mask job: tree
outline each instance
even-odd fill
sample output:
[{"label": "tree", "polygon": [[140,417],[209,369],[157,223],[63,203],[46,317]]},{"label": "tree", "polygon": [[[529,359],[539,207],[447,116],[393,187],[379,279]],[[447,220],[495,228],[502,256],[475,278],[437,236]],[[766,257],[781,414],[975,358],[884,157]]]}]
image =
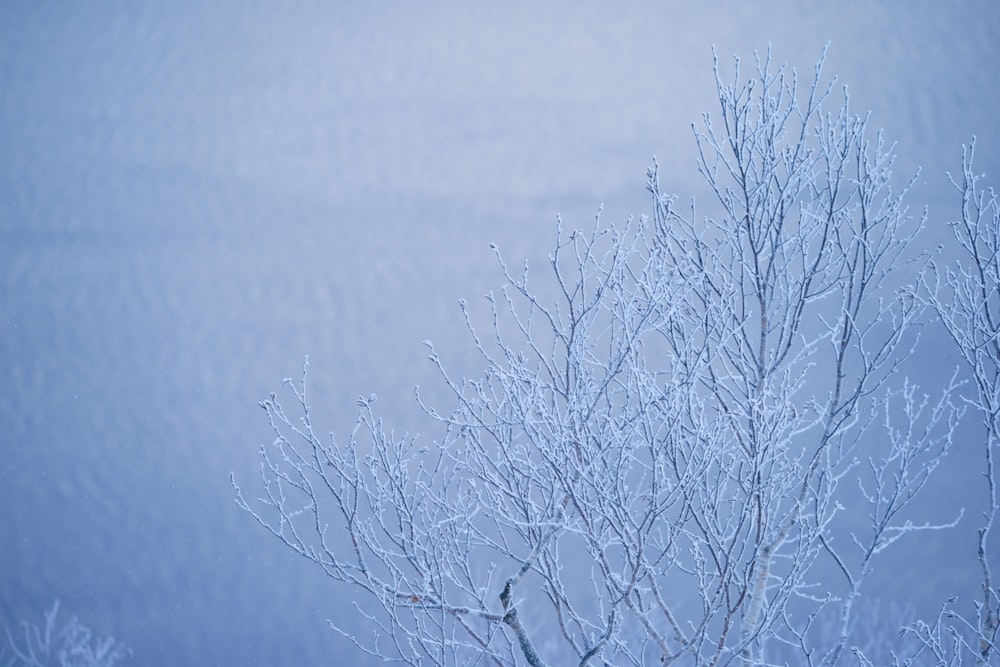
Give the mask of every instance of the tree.
[{"label": "tree", "polygon": [[368,398],[360,401],[359,420],[344,443],[318,436],[307,397],[305,366],[300,384],[285,380],[295,411],[287,412],[276,394],[261,403],[277,438],[262,450],[263,496],[251,505],[236,485],[237,501],[280,541],[368,599],[372,636],[349,635],[365,651],[411,664],[697,664],[842,664],[858,643],[854,620],[873,561],[897,540],[955,525],[914,521],[906,511],[948,449],[961,411],[952,403],[960,381],[954,376],[928,398],[897,371],[915,348],[927,300],[918,297],[924,258],[913,243],[926,218],[910,216],[904,202],[910,183],[892,185],[893,150],[822,78],[822,56],[803,92],[795,70],[773,64],[767,52],[746,79],[738,58],[732,84],[714,67],[721,111],[694,130],[701,172],[714,195],[710,215],[682,211],[661,188],[656,164],[647,174],[653,214],[615,227],[598,221],[589,232],[559,228],[549,266],[555,302],[496,253],[507,285],[488,297],[491,328],[483,335],[465,303],[461,310],[486,372],[477,379],[453,378],[429,343],[430,356],[456,400],[452,411],[423,407],[443,428],[432,447],[386,430]]},{"label": "tree", "polygon": [[44,628],[25,621],[21,622],[21,633],[15,633],[6,627],[6,633],[9,651],[0,646],[0,665],[7,667],[112,667],[121,660],[130,656],[133,652],[126,645],[109,636],[95,636],[91,628],[82,625],[74,615],[60,627],[56,624],[60,603],[56,599],[51,610],[45,613]]},{"label": "tree", "polygon": [[[1000,205],[993,190],[979,187],[982,176],[973,172],[974,142],[963,150],[963,165],[961,181],[952,178],[952,183],[961,196],[961,219],[951,224],[962,259],[949,267],[935,267],[933,282],[926,285],[926,293],[969,371],[976,391],[970,402],[985,427],[983,476],[985,484],[985,501],[978,536],[977,554],[982,575],[982,597],[976,606],[974,618],[970,620],[949,611],[946,616],[960,620],[957,624],[944,625],[941,617],[932,627],[926,624],[915,626],[914,632],[942,663],[957,664],[967,650],[976,654],[976,664],[985,665],[1000,655],[1000,647],[997,643],[1000,623],[1000,587],[995,586],[988,556],[991,531],[999,513],[997,451],[1000,446]],[[971,633],[974,646],[964,639]]]}]

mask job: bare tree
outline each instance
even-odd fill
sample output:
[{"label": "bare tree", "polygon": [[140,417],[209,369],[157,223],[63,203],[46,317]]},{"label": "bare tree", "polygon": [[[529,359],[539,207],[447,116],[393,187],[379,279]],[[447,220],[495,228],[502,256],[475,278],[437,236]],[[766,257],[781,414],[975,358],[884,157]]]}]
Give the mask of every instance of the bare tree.
[{"label": "bare tree", "polygon": [[109,636],[95,636],[90,628],[81,624],[75,616],[60,625],[56,624],[60,603],[56,599],[50,611],[46,612],[44,627],[23,620],[20,624],[20,632],[5,628],[9,651],[0,645],[0,665],[7,667],[112,667],[121,660],[130,657],[133,652],[126,645]]},{"label": "bare tree", "polygon": [[936,268],[927,290],[931,302],[969,370],[976,392],[970,402],[984,426],[984,504],[978,536],[977,552],[982,578],[982,597],[977,603],[973,614],[960,614],[950,605],[944,609],[934,625],[918,624],[911,629],[928,650],[945,664],[958,664],[970,653],[975,654],[976,664],[985,665],[1000,658],[1000,647],[997,642],[1000,622],[1000,589],[994,581],[989,559],[991,533],[999,511],[997,450],[1000,445],[1000,205],[993,190],[980,187],[982,176],[973,172],[974,142],[963,150],[963,167],[961,179],[950,179],[961,197],[961,219],[951,224],[962,258],[953,266]]},{"label": "bare tree", "polygon": [[360,401],[360,419],[344,443],[315,431],[305,383],[286,381],[295,409],[288,413],[276,395],[261,403],[277,438],[262,450],[263,494],[252,503],[236,487],[238,503],[287,546],[366,597],[372,635],[347,634],[366,651],[412,664],[697,664],[842,664],[855,646],[852,619],[874,560],[900,537],[945,526],[913,521],[905,510],[948,449],[959,413],[950,403],[958,381],[946,382],[938,398],[925,397],[897,371],[915,347],[924,304],[916,297],[921,263],[911,242],[925,221],[910,216],[903,200],[910,184],[892,186],[893,150],[821,78],[822,58],[802,92],[795,71],[772,63],[768,52],[745,78],[738,59],[732,84],[724,82],[716,62],[720,113],[695,130],[700,170],[715,196],[710,215],[683,213],[661,188],[655,164],[647,176],[654,214],[614,228],[598,221],[590,232],[558,228],[548,285],[540,288],[498,256],[507,285],[488,299],[491,324],[484,335],[464,303],[461,309],[486,372],[476,380],[452,377],[431,346],[429,355],[456,398],[453,411],[424,407],[444,430],[431,447],[386,431],[368,399]]}]

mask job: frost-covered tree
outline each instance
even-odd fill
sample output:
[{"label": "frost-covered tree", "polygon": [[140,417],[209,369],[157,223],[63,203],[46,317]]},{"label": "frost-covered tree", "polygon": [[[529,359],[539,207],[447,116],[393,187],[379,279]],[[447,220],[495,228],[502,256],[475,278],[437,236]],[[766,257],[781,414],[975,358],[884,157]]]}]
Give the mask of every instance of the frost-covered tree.
[{"label": "frost-covered tree", "polygon": [[656,165],[647,174],[653,213],[615,227],[599,221],[588,231],[559,227],[543,284],[498,259],[507,284],[488,298],[490,325],[479,328],[474,311],[461,304],[472,342],[486,369],[478,379],[451,375],[431,345],[429,355],[456,399],[451,410],[424,406],[443,429],[432,444],[391,433],[374,413],[373,398],[360,401],[360,418],[344,442],[322,436],[315,427],[304,383],[286,382],[291,409],[274,395],[262,403],[277,438],[262,450],[263,491],[256,502],[237,491],[237,502],[286,545],[365,598],[371,634],[347,633],[365,651],[411,664],[582,665],[844,664],[859,655],[855,618],[873,562],[892,544],[944,526],[912,520],[906,510],[950,445],[959,412],[951,403],[959,382],[952,377],[929,398],[897,371],[917,346],[916,326],[926,312],[918,291],[923,261],[912,242],[925,223],[903,204],[910,183],[892,183],[893,150],[821,75],[822,58],[802,90],[795,71],[772,63],[769,55],[756,57],[749,77],[737,60],[732,84],[714,66],[721,109],[695,129],[699,169],[715,197],[708,206],[683,210],[662,190]]},{"label": "frost-covered tree", "polygon": [[7,647],[0,646],[0,665],[7,667],[112,667],[121,660],[131,655],[131,650],[125,645],[109,636],[96,636],[90,628],[81,624],[74,615],[60,625],[56,622],[60,604],[57,599],[50,610],[46,612],[44,625],[40,626],[24,620],[17,629],[6,628]]},{"label": "frost-covered tree", "polygon": [[[937,268],[926,291],[944,326],[970,372],[975,391],[971,404],[983,425],[983,489],[985,497],[976,547],[982,579],[982,598],[976,602],[974,614],[961,614],[948,606],[934,625],[916,624],[911,631],[941,664],[958,665],[970,654],[975,655],[977,665],[996,664],[1000,659],[998,636],[1000,625],[1000,586],[995,582],[989,558],[991,534],[1000,509],[997,485],[1000,478],[997,459],[1000,448],[1000,204],[993,189],[980,187],[982,176],[973,171],[974,142],[964,150],[962,176],[951,181],[961,197],[961,218],[951,224],[961,257],[953,266]],[[950,618],[958,622],[945,623]]]}]

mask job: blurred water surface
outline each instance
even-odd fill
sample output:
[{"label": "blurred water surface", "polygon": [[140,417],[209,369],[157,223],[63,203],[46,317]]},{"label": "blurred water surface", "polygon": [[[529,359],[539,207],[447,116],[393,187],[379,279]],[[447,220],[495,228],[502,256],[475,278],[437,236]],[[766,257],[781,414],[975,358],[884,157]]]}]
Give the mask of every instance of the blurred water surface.
[{"label": "blurred water surface", "polygon": [[[271,540],[233,503],[230,470],[253,495],[259,445],[271,438],[257,403],[311,355],[312,392],[324,427],[345,435],[352,423],[355,396],[377,392],[386,419],[402,428],[421,429],[411,390],[419,382],[432,400],[444,400],[420,342],[432,338],[457,370],[473,370],[455,302],[477,299],[500,282],[488,245],[495,241],[512,260],[544,264],[557,212],[571,225],[588,225],[602,202],[609,221],[646,211],[642,178],[654,153],[668,184],[684,199],[699,191],[689,124],[714,108],[711,45],[724,63],[773,43],[775,57],[808,72],[826,42],[832,42],[826,72],[849,84],[855,111],[873,110],[873,122],[899,143],[901,174],[924,167],[911,203],[931,206],[930,244],[955,210],[943,171],[958,169],[961,143],[978,134],[982,168],[1000,178],[996,119],[1000,15],[991,2],[767,3],[767,12],[739,3],[472,3],[222,2],[4,2],[0,10],[0,394],[0,624],[36,617],[57,597],[86,623],[133,646],[136,664],[361,664],[363,656],[326,627],[325,618],[352,614],[344,593]],[[952,367],[947,355],[925,360],[934,369]]]}]

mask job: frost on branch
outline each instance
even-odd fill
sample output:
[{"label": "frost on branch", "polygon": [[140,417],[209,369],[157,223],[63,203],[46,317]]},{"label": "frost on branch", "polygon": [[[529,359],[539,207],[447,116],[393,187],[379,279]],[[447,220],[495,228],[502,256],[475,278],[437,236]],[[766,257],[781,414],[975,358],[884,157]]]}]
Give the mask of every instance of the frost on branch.
[{"label": "frost on branch", "polygon": [[344,632],[370,653],[412,664],[583,665],[837,664],[861,653],[853,619],[873,562],[896,542],[947,526],[911,520],[906,510],[950,445],[957,418],[951,399],[959,383],[953,378],[934,396],[926,396],[897,372],[916,345],[924,301],[914,297],[921,264],[910,244],[924,222],[909,215],[903,200],[909,185],[892,186],[892,148],[821,79],[822,59],[802,91],[795,71],[772,65],[769,55],[756,58],[749,78],[738,60],[732,85],[715,66],[721,109],[695,130],[700,170],[715,196],[706,213],[682,212],[661,188],[656,165],[647,174],[653,214],[615,227],[598,221],[588,232],[559,225],[549,265],[540,283],[498,259],[506,284],[487,299],[490,326],[475,327],[476,315],[461,305],[472,344],[487,370],[478,378],[455,378],[430,346],[430,357],[455,398],[451,409],[424,406],[442,430],[431,446],[386,430],[369,400],[362,400],[356,426],[342,442],[317,434],[303,382],[286,382],[287,400],[274,395],[262,403],[276,439],[262,450],[263,492],[255,502],[237,490],[238,503],[278,539],[365,599],[372,634]]}]

